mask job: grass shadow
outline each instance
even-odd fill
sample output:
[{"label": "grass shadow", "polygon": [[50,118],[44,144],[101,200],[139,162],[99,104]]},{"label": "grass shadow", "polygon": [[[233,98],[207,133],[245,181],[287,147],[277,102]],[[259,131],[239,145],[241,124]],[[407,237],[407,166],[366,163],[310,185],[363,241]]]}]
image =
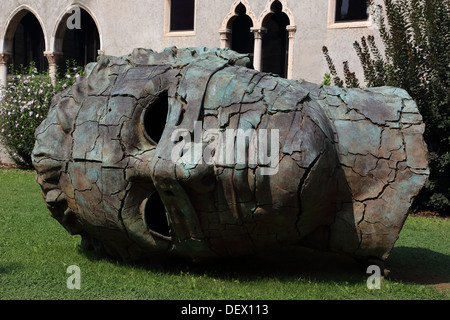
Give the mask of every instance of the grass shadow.
[{"label": "grass shadow", "polygon": [[[194,261],[190,259],[176,258],[155,258],[150,261],[132,262],[125,262],[97,252],[83,250],[78,246],[78,252],[91,261],[102,261],[170,275],[176,275],[182,273],[188,273],[194,275],[205,276],[226,280],[254,281],[266,278],[275,278],[280,281],[288,281],[301,278],[313,280],[317,282],[327,282],[355,284],[368,279],[367,266],[360,263],[353,258],[346,255],[319,251],[307,248],[294,246],[270,252],[262,256],[258,256]],[[449,267],[450,263],[450,256],[424,248],[399,246],[393,248],[385,266],[390,270],[389,279],[394,281],[412,283],[422,285],[436,285],[450,283]]]},{"label": "grass shadow", "polygon": [[318,251],[301,247],[289,247],[260,256],[253,256],[221,259],[201,260],[194,261],[190,259],[178,258],[156,258],[151,261],[136,262],[130,263],[119,261],[105,255],[99,255],[93,252],[89,252],[79,248],[80,253],[84,254],[89,260],[94,261],[102,260],[125,265],[149,271],[172,275],[183,273],[201,276],[207,276],[223,280],[238,280],[242,282],[248,282],[271,278],[280,281],[289,281],[300,278],[313,280],[317,282],[324,281],[329,282],[355,284],[367,280],[366,268],[349,256],[338,254]]},{"label": "grass shadow", "polygon": [[18,271],[18,270],[23,269],[23,266],[18,264],[19,263],[10,263],[6,265],[4,264],[0,264],[0,275],[4,274],[11,274]]},{"label": "grass shadow", "polygon": [[393,280],[418,284],[423,285],[433,285],[446,283],[450,283],[450,255],[439,253],[425,248],[400,246],[393,249],[388,260],[388,264],[391,272],[390,276]]}]

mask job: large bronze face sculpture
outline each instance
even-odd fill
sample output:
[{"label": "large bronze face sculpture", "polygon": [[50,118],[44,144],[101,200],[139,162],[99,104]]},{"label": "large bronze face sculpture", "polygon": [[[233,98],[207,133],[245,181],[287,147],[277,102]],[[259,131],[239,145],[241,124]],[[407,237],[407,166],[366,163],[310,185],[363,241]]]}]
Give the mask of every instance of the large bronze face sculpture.
[{"label": "large bronze face sculpture", "polygon": [[37,130],[33,159],[45,200],[52,215],[72,234],[81,234],[83,247],[98,249],[127,260],[150,259],[157,256],[220,257],[249,255],[287,246],[298,245],[345,253],[364,259],[385,259],[396,241],[413,199],[424,185],[428,174],[425,145],[422,137],[424,126],[416,105],[405,91],[395,88],[345,89],[289,80],[247,68],[248,58],[228,50],[197,48],[180,49],[169,48],[159,53],[139,48],[125,57],[102,56],[75,85],[54,98],[48,117]]}]

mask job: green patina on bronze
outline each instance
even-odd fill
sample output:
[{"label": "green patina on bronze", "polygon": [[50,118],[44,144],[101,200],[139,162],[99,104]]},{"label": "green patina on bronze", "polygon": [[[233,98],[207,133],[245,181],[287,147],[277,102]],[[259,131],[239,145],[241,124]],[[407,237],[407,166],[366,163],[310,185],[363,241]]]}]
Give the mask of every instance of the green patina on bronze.
[{"label": "green patina on bronze", "polygon": [[[179,49],[172,47],[158,53],[143,48],[123,57],[101,56],[98,62],[87,67],[87,74],[72,87],[54,97],[48,117],[37,130],[33,159],[45,200],[52,215],[72,234],[81,234],[84,248],[98,249],[127,260],[150,259],[157,256],[222,257],[260,254],[274,249],[296,245],[349,254],[362,259],[386,259],[398,237],[413,200],[425,183],[428,175],[427,151],[423,138],[424,124],[415,104],[405,91],[393,87],[350,89],[322,86],[302,81],[289,80],[250,69],[248,58],[227,49],[188,48]],[[172,161],[171,155],[178,142],[171,137],[175,129],[193,133],[199,123],[202,131],[231,129],[278,130],[280,144],[271,148],[279,153],[276,174],[264,174],[265,164],[245,162],[184,164]],[[249,142],[234,157],[248,156]],[[193,140],[192,146],[201,142]]]}]

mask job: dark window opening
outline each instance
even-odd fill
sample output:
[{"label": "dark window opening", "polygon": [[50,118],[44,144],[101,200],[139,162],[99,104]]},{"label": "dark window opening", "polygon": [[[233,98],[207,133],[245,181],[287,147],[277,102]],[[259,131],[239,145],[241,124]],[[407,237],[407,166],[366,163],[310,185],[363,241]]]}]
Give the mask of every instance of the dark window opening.
[{"label": "dark window opening", "polygon": [[195,0],[171,0],[170,7],[170,31],[185,31],[194,30],[195,8]]},{"label": "dark window opening", "polygon": [[253,61],[254,41],[254,37],[251,31],[251,28],[253,25],[251,18],[246,14],[246,10],[245,5],[239,4],[236,9],[237,16],[232,24],[232,34],[231,49],[239,53],[250,54],[251,61]]},{"label": "dark window opening", "polygon": [[367,0],[336,0],[336,5],[335,20],[336,22],[345,21],[351,21],[366,20],[368,19]]},{"label": "dark window opening", "polygon": [[157,144],[160,140],[162,136],[167,120],[168,112],[169,108],[168,101],[168,93],[169,92],[165,91],[161,93],[156,101],[150,104],[144,112],[143,122],[143,126],[144,132],[150,140]]},{"label": "dark window opening", "polygon": [[43,33],[40,24],[35,16],[29,11],[21,20],[15,32],[13,42],[13,50],[12,63],[15,69],[17,69],[21,66],[27,66],[32,62],[34,62],[36,67],[39,72],[45,71],[48,67],[48,62],[44,55],[45,47],[45,42]]},{"label": "dark window opening", "polygon": [[165,237],[170,237],[170,230],[165,207],[157,191],[155,191],[147,200],[144,211],[144,222],[148,230],[152,232],[156,233]]},{"label": "dark window opening", "polygon": [[272,12],[265,20],[263,26],[267,29],[267,33],[263,37],[263,54],[262,61],[263,65],[262,68],[264,72],[269,72],[280,75],[282,77],[286,77],[287,73],[288,49],[288,33],[286,29],[290,22],[288,17],[282,10],[282,5],[279,1],[275,1],[272,6]]},{"label": "dark window opening", "polygon": [[81,21],[80,23],[81,29],[66,29],[64,35],[63,48],[64,58],[61,62],[60,66],[64,72],[66,70],[65,61],[68,60],[75,61],[77,65],[84,66],[89,63],[96,61],[100,47],[99,33],[96,25],[93,19],[85,10],[81,9]]}]

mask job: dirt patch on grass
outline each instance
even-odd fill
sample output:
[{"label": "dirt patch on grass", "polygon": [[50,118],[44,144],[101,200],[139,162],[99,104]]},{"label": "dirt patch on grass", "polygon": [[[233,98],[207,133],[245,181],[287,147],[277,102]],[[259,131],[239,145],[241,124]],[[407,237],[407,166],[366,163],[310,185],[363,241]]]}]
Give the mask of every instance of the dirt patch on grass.
[{"label": "dirt patch on grass", "polygon": [[440,291],[450,291],[450,285],[449,278],[445,276],[428,273],[423,270],[414,270],[407,270],[409,271],[402,270],[401,273],[395,271],[391,273],[389,278],[395,281],[398,281],[411,283],[428,286]]},{"label": "dirt patch on grass", "polygon": [[450,294],[450,283],[443,283],[439,284],[431,285],[434,289],[441,291],[448,291]]},{"label": "dirt patch on grass", "polygon": [[422,211],[418,212],[415,212],[410,214],[410,216],[413,216],[418,217],[416,216],[422,217],[433,218],[448,219],[448,217],[442,215],[437,212],[433,211]]},{"label": "dirt patch on grass", "polygon": [[15,164],[11,164],[0,162],[0,169],[15,169],[20,168]]},{"label": "dirt patch on grass", "polygon": [[9,164],[0,162],[0,170],[21,170],[25,172],[30,172],[35,170],[32,168],[28,168],[22,167],[16,164]]}]

